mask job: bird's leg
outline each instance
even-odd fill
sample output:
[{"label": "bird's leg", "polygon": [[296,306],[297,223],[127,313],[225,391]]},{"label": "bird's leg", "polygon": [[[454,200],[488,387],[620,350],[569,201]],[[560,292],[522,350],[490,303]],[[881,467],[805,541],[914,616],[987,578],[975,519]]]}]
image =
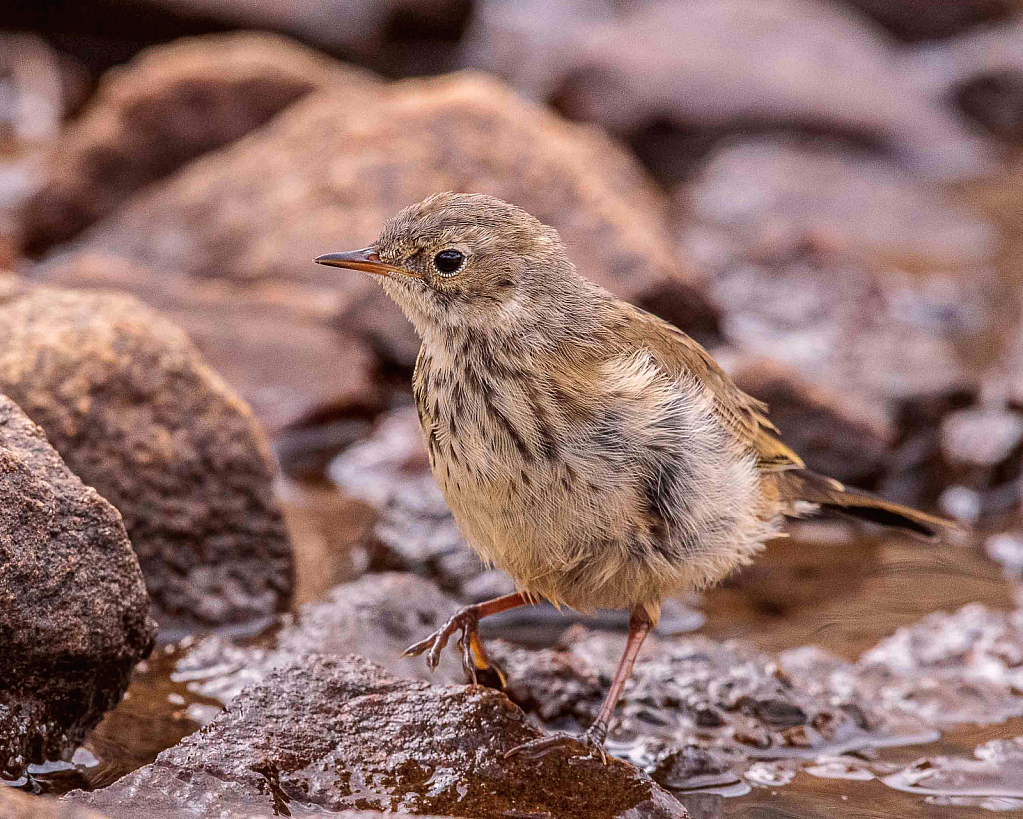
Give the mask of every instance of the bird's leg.
[{"label": "bird's leg", "polygon": [[638,653],[647,635],[659,618],[659,607],[637,605],[631,612],[629,636],[615,676],[594,722],[581,736],[559,732],[517,746],[506,753],[505,758],[521,753],[534,755],[560,745],[578,742],[600,754],[602,760],[607,764],[607,757],[604,745],[610,722],[625,684],[630,676]]},{"label": "bird's leg", "polygon": [[454,614],[444,626],[423,640],[409,647],[401,656],[419,656],[427,652],[427,664],[431,671],[435,669],[439,663],[441,653],[454,631],[462,630],[459,644],[462,650],[463,665],[473,682],[477,682],[477,670],[485,670],[491,666],[478,632],[478,623],[481,618],[523,605],[532,604],[524,593],[516,592],[481,603],[466,606]]}]

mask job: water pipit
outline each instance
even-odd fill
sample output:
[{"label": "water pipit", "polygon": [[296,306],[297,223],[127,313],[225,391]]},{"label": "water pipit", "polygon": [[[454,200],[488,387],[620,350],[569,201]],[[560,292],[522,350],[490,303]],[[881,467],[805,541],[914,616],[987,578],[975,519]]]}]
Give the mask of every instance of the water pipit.
[{"label": "water pipit", "polygon": [[[414,394],[432,471],[465,538],[484,560],[505,570],[515,582],[516,593],[462,609],[438,631],[407,650],[435,667],[449,638],[460,630],[463,662],[472,678],[489,664],[476,628],[481,617],[542,599],[581,610],[625,608],[631,611],[629,638],[618,670],[594,724],[578,739],[601,753],[613,711],[645,636],[657,622],[663,597],[709,585],[750,560],[778,532],[784,518],[826,508],[930,537],[948,521],[853,490],[806,469],[798,455],[782,443],[763,403],[742,392],[699,344],[672,325],[613,296],[577,273],[557,232],[515,206],[485,195],[442,193],[406,209],[388,221],[372,247],[317,257],[318,263],[373,273],[412,323],[423,341],[414,372]],[[557,733],[509,751],[539,751],[576,737]]]}]

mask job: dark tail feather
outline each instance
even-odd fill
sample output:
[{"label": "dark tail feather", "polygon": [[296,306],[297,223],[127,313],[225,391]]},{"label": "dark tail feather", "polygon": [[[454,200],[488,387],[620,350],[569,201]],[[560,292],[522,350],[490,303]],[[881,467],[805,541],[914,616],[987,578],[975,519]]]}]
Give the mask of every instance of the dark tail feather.
[{"label": "dark tail feather", "polygon": [[841,514],[895,528],[906,530],[928,537],[935,537],[939,532],[959,528],[956,522],[884,500],[861,490],[848,489],[838,481],[804,469],[797,469],[777,473],[782,497],[793,502],[804,501]]}]

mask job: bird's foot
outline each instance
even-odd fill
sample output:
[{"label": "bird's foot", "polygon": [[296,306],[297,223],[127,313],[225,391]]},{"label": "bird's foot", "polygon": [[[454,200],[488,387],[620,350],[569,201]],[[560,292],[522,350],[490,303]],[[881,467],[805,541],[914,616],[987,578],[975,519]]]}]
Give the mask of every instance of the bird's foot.
[{"label": "bird's foot", "polygon": [[[477,672],[492,668],[478,633],[479,613],[476,606],[467,606],[455,613],[444,626],[423,640],[407,648],[402,656],[419,656],[426,653],[426,662],[431,671],[435,670],[440,660],[441,653],[454,633],[460,630],[461,634],[457,644],[461,647],[463,667],[473,683],[477,684]],[[501,684],[505,682],[503,674],[498,670]]]},{"label": "bird's foot", "polygon": [[565,732],[557,732],[525,743],[511,749],[503,755],[506,759],[519,754],[530,756],[538,756],[552,749],[563,745],[580,744],[584,746],[591,755],[595,752],[599,755],[604,765],[608,764],[608,758],[604,743],[607,733],[607,728],[600,723],[596,723],[579,736]]}]

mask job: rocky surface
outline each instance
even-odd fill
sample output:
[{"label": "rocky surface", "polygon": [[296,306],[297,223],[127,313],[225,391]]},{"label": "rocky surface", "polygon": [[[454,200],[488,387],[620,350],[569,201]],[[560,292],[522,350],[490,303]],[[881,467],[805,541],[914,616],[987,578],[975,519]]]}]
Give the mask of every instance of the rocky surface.
[{"label": "rocky surface", "polygon": [[293,566],[285,529],[271,492],[272,467],[265,436],[242,401],[208,367],[182,331],[132,297],[39,288],[10,277],[0,279],[0,323],[5,341],[0,353],[0,385],[45,432],[71,469],[119,509],[139,560],[162,627],[241,624],[286,608],[292,590]]},{"label": "rocky surface", "polygon": [[355,653],[403,677],[446,683],[465,680],[457,652],[447,651],[432,675],[422,658],[402,658],[405,649],[442,625],[456,610],[457,604],[428,581],[409,574],[381,572],[335,587],[323,600],[303,605],[294,616],[288,614],[270,638],[255,645],[239,644],[217,635],[201,640],[176,662],[172,678],[187,683],[192,694],[228,705],[246,685],[263,680],[272,671],[313,653],[337,657]]},{"label": "rocky surface", "polygon": [[910,627],[902,628],[859,658],[855,674],[859,689],[874,702],[916,716],[930,724],[945,727],[961,723],[995,723],[1023,715],[1023,610],[1002,613],[974,603],[951,613],[936,612]]},{"label": "rocky surface", "polygon": [[106,74],[83,114],[54,142],[45,165],[46,175],[39,190],[25,203],[22,214],[23,245],[35,254],[75,233],[105,215],[140,188],[168,174],[198,155],[233,142],[316,88],[334,87],[339,94],[349,87],[362,89],[377,82],[370,75],[343,65],[281,37],[253,32],[184,39],[142,52],[129,63]]},{"label": "rocky surface", "polygon": [[[512,4],[491,0],[477,17],[476,36],[480,43],[470,60],[555,103],[571,117],[599,123],[613,132],[631,135],[641,146],[655,135],[658,148],[649,158],[663,175],[674,178],[691,160],[693,133],[702,133],[704,142],[728,131],[783,128],[829,133],[870,140],[886,149],[905,166],[936,178],[969,175],[988,169],[993,155],[982,136],[946,107],[915,86],[904,73],[901,56],[865,19],[839,4],[810,3],[803,0],[704,0],[689,3],[655,2],[623,6],[610,3],[557,4],[559,11],[538,15],[508,12]],[[540,41],[537,51],[493,46],[497,42]],[[547,29],[572,33],[564,36],[546,33]]]},{"label": "rocky surface", "polygon": [[[1023,808],[1023,736],[1012,739],[999,739],[986,742],[976,748],[972,759],[946,756],[929,757],[921,759],[903,770],[884,778],[884,783],[891,787],[917,794],[946,797],[1000,797],[1006,801],[999,807],[998,801],[982,806],[994,810],[1010,810]],[[956,805],[957,801],[942,801],[937,804]]]},{"label": "rocky surface", "polygon": [[19,776],[26,765],[69,756],[85,735],[124,694],[133,666],[150,652],[155,632],[143,577],[117,510],[70,471],[39,428],[7,397],[0,394],[0,636],[5,659],[0,666],[0,776]]},{"label": "rocky surface", "polygon": [[200,815],[222,815],[219,811],[278,812],[366,808],[489,819],[514,815],[543,815],[555,817],[686,817],[681,805],[636,769],[615,759],[608,765],[573,748],[560,748],[541,757],[504,759],[503,752],[540,734],[502,694],[482,687],[440,686],[395,677],[359,657],[333,658],[307,656],[273,673],[262,683],[245,691],[222,716],[145,767],[100,792],[72,794],[71,801],[105,811],[115,819],[142,810],[156,819],[188,805]]},{"label": "rocky surface", "polygon": [[[795,757],[810,759],[876,745],[913,744],[936,736],[922,721],[878,708],[869,700],[834,683],[829,674],[839,659],[820,650],[810,650],[813,658],[793,667],[738,643],[720,643],[704,638],[652,638],[643,648],[612,725],[607,748],[618,757],[632,761],[668,788],[708,787],[737,782],[756,760]],[[508,678],[507,696],[549,728],[577,731],[588,726],[596,714],[624,647],[624,638],[595,633],[574,626],[558,648],[530,652],[495,640],[488,645],[492,658],[501,664]]]},{"label": "rocky surface", "polygon": [[[245,140],[197,160],[86,233],[77,247],[50,257],[33,275],[78,286],[115,286],[137,294],[183,324],[214,364],[258,407],[277,393],[278,422],[364,402],[378,362],[411,366],[418,345],[410,326],[373,281],[311,264],[311,258],[326,251],[364,246],[376,237],[384,220],[405,206],[441,189],[487,192],[514,202],[560,230],[576,263],[589,277],[687,327],[714,332],[717,315],[698,291],[698,279],[673,248],[664,219],[662,198],[629,154],[596,131],[571,124],[519,97],[495,80],[469,73],[438,79],[402,82],[360,98],[323,92],[308,96]],[[275,366],[282,344],[300,351]]]}]

